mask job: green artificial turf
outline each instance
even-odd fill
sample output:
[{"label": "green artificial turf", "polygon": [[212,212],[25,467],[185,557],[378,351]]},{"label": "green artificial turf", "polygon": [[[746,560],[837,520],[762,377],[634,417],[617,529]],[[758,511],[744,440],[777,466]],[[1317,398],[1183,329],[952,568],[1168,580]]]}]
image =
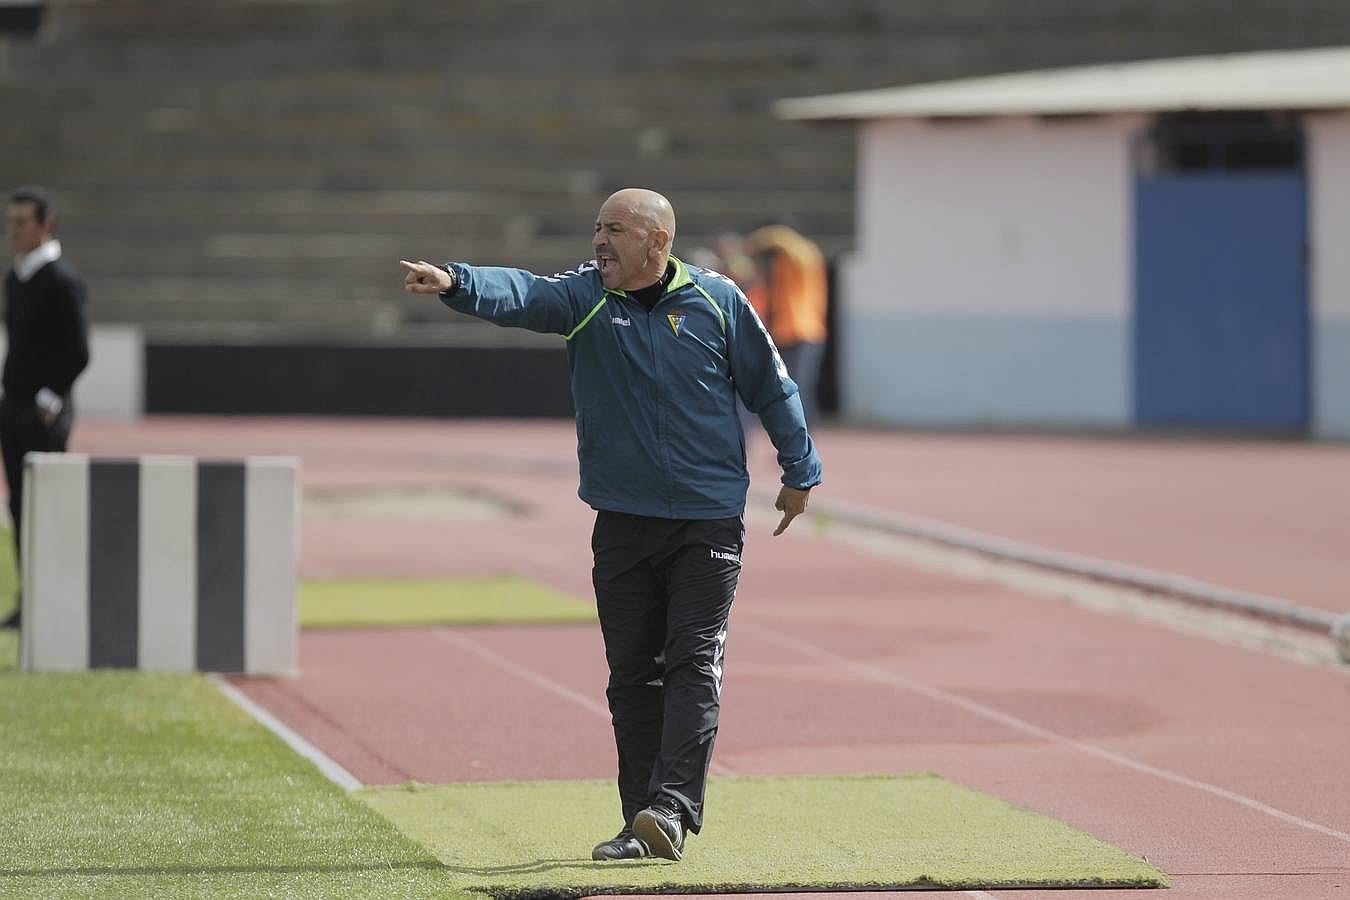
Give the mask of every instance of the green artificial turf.
[{"label": "green artificial turf", "polygon": [[619,862],[591,862],[590,847],[617,831],[617,800],[612,782],[591,781],[467,784],[364,789],[358,795],[439,857],[460,887],[510,897],[626,892],[696,892],[934,888],[1166,886],[1168,877],[1146,862],[1057,821],[930,775],[905,776],[744,778],[713,780],[708,793],[708,822],[702,834],[688,838],[685,859],[677,864],[655,859]]},{"label": "green artificial turf", "polygon": [[[0,528],[0,620],[7,618],[13,609],[18,589],[18,575],[9,528]],[[20,632],[16,629],[0,629],[0,674],[17,669],[19,650],[19,638]],[[0,722],[0,729],[4,723]]]},{"label": "green artificial turf", "polygon": [[538,624],[589,622],[597,620],[594,605],[513,575],[492,577],[432,580],[382,579],[359,579],[304,581],[299,588],[299,620],[303,628],[418,626],[427,625]]},{"label": "green artificial turf", "polygon": [[0,673],[0,795],[5,798],[0,823],[0,897],[465,897],[433,857],[369,808],[327,781],[315,768],[228,701],[201,676],[113,672],[32,675]]},{"label": "green artificial turf", "polygon": [[13,608],[19,587],[17,569],[10,529],[6,528],[0,528],[0,619],[7,617]]},{"label": "green artificial turf", "polygon": [[[443,579],[352,579],[303,581],[299,588],[299,621],[302,628],[383,627],[410,627],[428,625],[513,625],[587,623],[597,621],[594,604],[519,577],[504,575],[490,577]],[[8,530],[0,529],[0,618],[9,615],[17,589],[17,574]],[[15,632],[0,631],[0,663],[2,667],[8,637]]]}]

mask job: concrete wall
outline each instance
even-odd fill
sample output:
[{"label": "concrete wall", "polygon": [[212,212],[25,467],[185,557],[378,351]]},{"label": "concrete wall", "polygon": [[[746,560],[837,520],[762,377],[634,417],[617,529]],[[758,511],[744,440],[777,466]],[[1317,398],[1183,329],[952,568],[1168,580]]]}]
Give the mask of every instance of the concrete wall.
[{"label": "concrete wall", "polygon": [[[145,343],[141,328],[131,325],[93,325],[90,330],[90,365],[76,382],[74,396],[77,417],[128,419],[139,417],[144,411]],[[7,351],[7,338],[0,331],[0,359]]]},{"label": "concrete wall", "polygon": [[858,420],[921,425],[1022,425],[1128,427],[1131,417],[1130,323],[1132,296],[1130,136],[1144,123],[1133,116],[1065,120],[991,119],[945,124],[910,121],[875,122],[862,128],[858,180],[859,252],[842,268],[841,390],[845,413]]},{"label": "concrete wall", "polygon": [[426,345],[399,343],[308,344],[294,343],[177,344],[152,342],[146,349],[146,411],[151,414],[346,415],[407,416],[572,417],[572,404],[566,354],[562,341],[553,335],[530,346]]},{"label": "concrete wall", "polygon": [[98,325],[91,328],[91,359],[89,367],[76,384],[75,395],[77,415],[103,418],[128,419],[139,417],[144,411],[145,361],[145,341],[141,328],[131,325]]},{"label": "concrete wall", "polygon": [[1310,116],[1308,125],[1311,262],[1310,281],[1312,328],[1312,433],[1324,437],[1350,438],[1350,114]]}]

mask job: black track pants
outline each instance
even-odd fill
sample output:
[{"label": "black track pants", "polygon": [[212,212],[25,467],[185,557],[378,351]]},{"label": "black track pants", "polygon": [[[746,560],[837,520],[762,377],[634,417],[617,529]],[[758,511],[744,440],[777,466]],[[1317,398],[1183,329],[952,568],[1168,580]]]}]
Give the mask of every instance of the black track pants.
[{"label": "black track pants", "polygon": [[631,825],[634,815],[663,793],[683,807],[691,832],[701,829],[707,774],[718,724],[727,621],[739,577],[744,525],[739,517],[714,520],[678,520],[643,517],[602,511],[597,516],[592,542],[594,557],[593,578],[610,675],[607,692],[618,752],[618,784],[625,823]]}]

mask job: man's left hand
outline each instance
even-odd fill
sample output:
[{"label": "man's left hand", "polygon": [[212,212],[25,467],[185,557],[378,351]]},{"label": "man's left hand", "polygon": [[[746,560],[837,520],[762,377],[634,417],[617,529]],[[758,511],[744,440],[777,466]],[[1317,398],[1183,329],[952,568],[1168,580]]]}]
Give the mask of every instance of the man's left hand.
[{"label": "man's left hand", "polygon": [[784,485],[781,489],[775,503],[775,509],[783,512],[783,517],[773,535],[778,536],[788,528],[792,520],[806,511],[809,499],[810,489],[800,490]]},{"label": "man's left hand", "polygon": [[38,420],[43,427],[51,427],[61,412],[63,405],[61,398],[51,389],[47,387],[41,387],[37,393],[34,401]]}]

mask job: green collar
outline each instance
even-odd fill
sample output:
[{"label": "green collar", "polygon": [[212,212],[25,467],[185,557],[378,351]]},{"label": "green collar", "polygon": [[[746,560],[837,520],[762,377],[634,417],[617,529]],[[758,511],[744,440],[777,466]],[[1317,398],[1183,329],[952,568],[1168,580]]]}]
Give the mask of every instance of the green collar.
[{"label": "green collar", "polygon": [[[669,259],[675,266],[674,274],[664,293],[668,294],[693,282],[685,263],[672,255]],[[605,288],[604,293],[626,298],[628,292]]]},{"label": "green collar", "polygon": [[672,255],[669,260],[675,264],[675,271],[674,276],[667,288],[665,293],[669,293],[679,288],[692,283],[686,264]]}]

